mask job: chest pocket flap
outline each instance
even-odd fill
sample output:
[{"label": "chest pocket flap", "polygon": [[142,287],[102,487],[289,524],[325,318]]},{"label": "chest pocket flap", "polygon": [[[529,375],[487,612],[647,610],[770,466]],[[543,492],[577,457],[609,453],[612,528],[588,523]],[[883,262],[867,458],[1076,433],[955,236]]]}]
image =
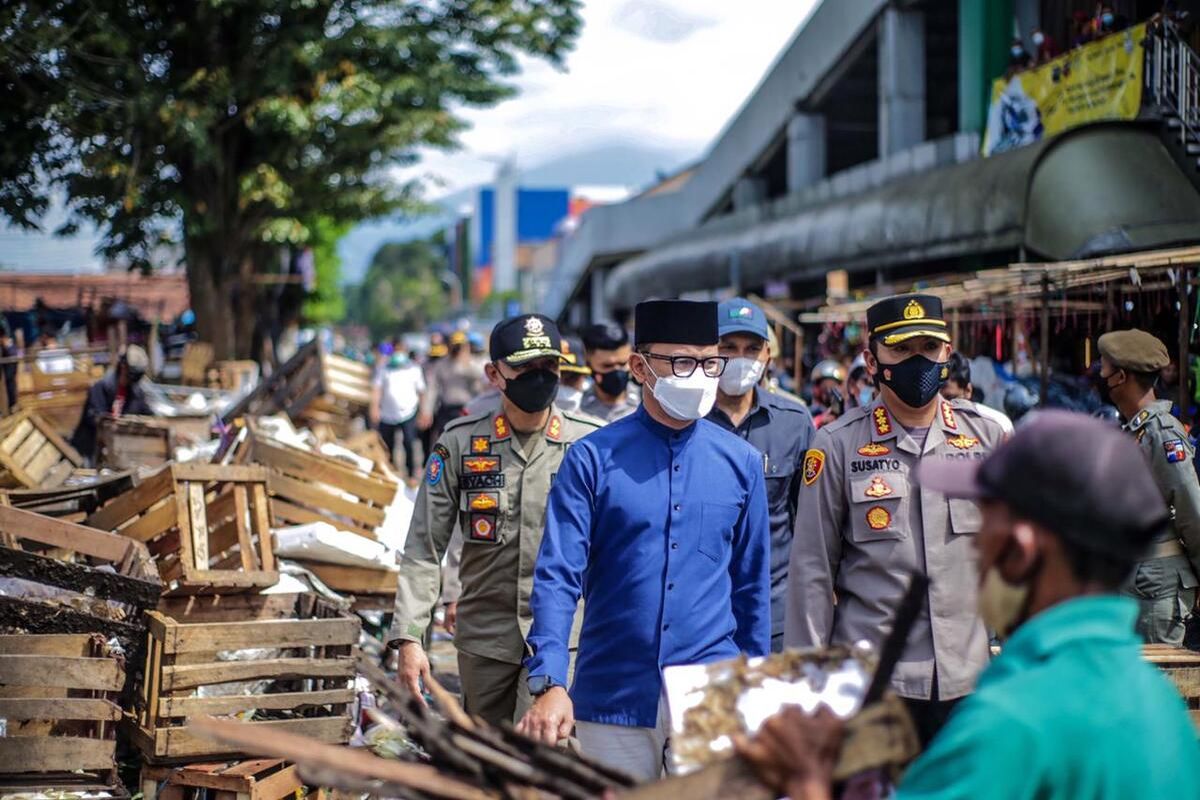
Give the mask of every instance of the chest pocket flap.
[{"label": "chest pocket flap", "polygon": [[878,472],[850,481],[850,532],[854,541],[863,545],[877,542],[902,540],[906,538],[904,527],[909,494],[909,483],[906,475],[898,472]]},{"label": "chest pocket flap", "polygon": [[954,534],[977,534],[981,528],[981,513],[977,503],[969,499],[951,498],[948,501],[951,527]]},{"label": "chest pocket flap", "polygon": [[871,475],[850,480],[850,502],[855,503],[876,503],[883,500],[900,499],[908,497],[909,491],[909,485],[907,476],[901,473],[891,472],[877,472]]}]

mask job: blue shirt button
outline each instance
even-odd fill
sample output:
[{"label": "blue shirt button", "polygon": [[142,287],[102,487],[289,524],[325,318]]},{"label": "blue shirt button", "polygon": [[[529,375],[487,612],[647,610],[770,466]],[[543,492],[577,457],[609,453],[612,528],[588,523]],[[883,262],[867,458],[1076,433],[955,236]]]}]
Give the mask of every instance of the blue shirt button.
[{"label": "blue shirt button", "polygon": [[673,509],[677,512],[681,510],[681,505],[679,504],[675,504]]}]

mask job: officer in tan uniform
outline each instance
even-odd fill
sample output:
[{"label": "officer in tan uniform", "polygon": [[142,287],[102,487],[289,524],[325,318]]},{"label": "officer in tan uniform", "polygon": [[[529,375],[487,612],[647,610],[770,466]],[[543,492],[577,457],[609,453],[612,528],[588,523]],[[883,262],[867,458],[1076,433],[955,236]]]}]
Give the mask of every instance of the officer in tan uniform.
[{"label": "officer in tan uniform", "polygon": [[931,580],[927,603],[915,626],[892,679],[892,688],[907,701],[923,741],[928,741],[946,719],[955,701],[970,692],[988,657],[988,636],[976,610],[977,577],[973,539],[980,527],[980,511],[970,500],[953,499],[916,485],[911,475],[921,458],[984,459],[1003,438],[998,424],[979,414],[971,401],[943,401],[938,392],[948,375],[946,363],[952,350],[940,298],[924,295],[902,295],[880,301],[867,310],[869,348],[864,355],[867,368],[880,387],[880,396],[870,405],[856,407],[818,431],[805,457],[789,569],[789,596],[785,619],[785,647],[849,645],[863,639],[879,644],[913,571],[925,572]]},{"label": "officer in tan uniform", "polygon": [[1183,644],[1185,623],[1195,607],[1200,566],[1200,487],[1194,465],[1195,454],[1184,426],[1171,413],[1171,401],[1157,399],[1154,387],[1160,372],[1169,362],[1168,350],[1161,341],[1149,333],[1135,329],[1105,333],[1097,342],[1101,358],[1098,388],[1116,406],[1125,421],[1123,427],[1136,437],[1170,512],[1169,526],[1144,559],[1139,563],[1121,591],[1142,603],[1137,625],[1139,634],[1149,643]]},{"label": "officer in tan uniform", "polygon": [[428,460],[401,562],[394,619],[388,640],[399,643],[401,680],[419,698],[419,679],[429,675],[429,662],[420,642],[439,597],[439,565],[459,521],[464,542],[460,568],[461,589],[455,638],[465,709],[494,724],[518,721],[530,703],[522,662],[531,618],[528,604],[550,486],[569,444],[598,428],[594,421],[551,407],[558,385],[562,343],[554,322],[542,315],[524,315],[501,322],[492,332],[487,377],[502,392],[499,407],[449,422]]}]

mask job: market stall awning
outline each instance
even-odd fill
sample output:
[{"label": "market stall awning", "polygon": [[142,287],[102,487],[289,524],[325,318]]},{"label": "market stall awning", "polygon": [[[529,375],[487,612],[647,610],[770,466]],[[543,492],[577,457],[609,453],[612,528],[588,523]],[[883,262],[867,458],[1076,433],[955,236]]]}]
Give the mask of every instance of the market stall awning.
[{"label": "market stall awning", "polygon": [[675,241],[620,265],[607,280],[608,301],[616,308],[628,307],[645,298],[730,286],[734,270],[741,285],[757,285],[769,280],[817,277],[831,269],[868,270],[970,255],[983,255],[1025,246],[1030,253],[1053,260],[1200,241],[1200,195],[1175,163],[1151,127],[1123,124],[1095,126],[1009,153],[921,173],[838,201],[791,208],[786,198],[751,215],[715,219]]}]

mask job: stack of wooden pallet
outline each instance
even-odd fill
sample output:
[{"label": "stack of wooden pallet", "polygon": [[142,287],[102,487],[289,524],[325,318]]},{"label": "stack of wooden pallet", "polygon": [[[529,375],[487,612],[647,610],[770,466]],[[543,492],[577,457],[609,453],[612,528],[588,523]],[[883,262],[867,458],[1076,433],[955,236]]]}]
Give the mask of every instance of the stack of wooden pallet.
[{"label": "stack of wooden pallet", "polygon": [[0,420],[0,487],[49,488],[59,486],[67,480],[73,470],[82,466],[83,461],[78,452],[38,412],[20,411]]},{"label": "stack of wooden pallet", "polygon": [[325,352],[318,341],[314,340],[300,348],[296,354],[232,408],[223,415],[226,422],[243,417],[285,413],[294,421],[316,430],[326,429],[342,439],[349,435],[353,418],[364,413],[370,404],[370,367],[357,361]]}]

